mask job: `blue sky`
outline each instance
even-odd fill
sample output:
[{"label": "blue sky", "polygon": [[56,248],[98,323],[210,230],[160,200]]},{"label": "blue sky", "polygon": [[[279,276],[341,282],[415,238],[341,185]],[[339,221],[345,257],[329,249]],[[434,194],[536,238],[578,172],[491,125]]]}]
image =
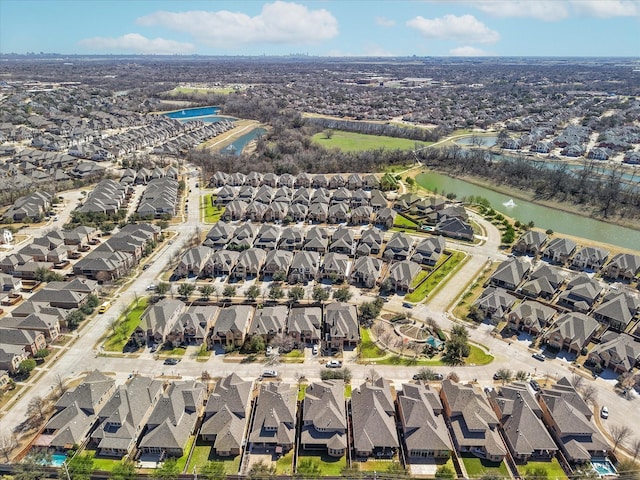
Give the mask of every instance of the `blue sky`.
[{"label": "blue sky", "polygon": [[481,56],[640,56],[640,0],[385,0],[246,1],[230,0],[0,0],[0,53],[53,52],[67,54],[178,54],[225,55],[282,55],[303,53],[318,56]]}]

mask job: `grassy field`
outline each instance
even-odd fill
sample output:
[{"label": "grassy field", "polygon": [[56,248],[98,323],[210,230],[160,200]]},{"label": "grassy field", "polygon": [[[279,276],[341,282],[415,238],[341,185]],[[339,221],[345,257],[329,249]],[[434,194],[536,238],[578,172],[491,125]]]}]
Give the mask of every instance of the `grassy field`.
[{"label": "grassy field", "polygon": [[385,355],[385,351],[379,348],[371,339],[370,329],[361,328],[360,331],[361,338],[360,349],[363,359],[377,358],[381,357]]},{"label": "grassy field", "polygon": [[402,215],[397,215],[394,220],[394,227],[405,228],[415,228],[417,225],[417,223],[407,218]]},{"label": "grassy field", "polygon": [[429,144],[407,139],[383,136],[371,135],[342,131],[333,131],[331,138],[327,139],[324,132],[320,132],[312,137],[312,141],[328,149],[338,148],[343,151],[361,151],[382,149],[393,150],[413,150],[416,146],[423,147]]},{"label": "grassy field", "polygon": [[224,212],[225,208],[220,206],[212,205],[212,194],[208,194],[203,196],[202,197],[202,202],[201,209],[203,212],[203,221],[206,223],[217,223]]},{"label": "grassy field", "polygon": [[550,480],[566,480],[567,476],[556,458],[554,458],[549,462],[542,461],[536,462],[530,461],[523,465],[517,465],[518,472],[523,476],[525,476],[528,469],[540,468],[544,468],[547,473],[547,478]]},{"label": "grassy field", "polygon": [[411,293],[405,296],[405,300],[415,303],[422,301],[430,293],[437,287],[441,286],[441,284],[450,273],[463,261],[467,254],[455,250],[447,260],[434,270],[422,284]]},{"label": "grassy field", "polygon": [[301,450],[298,457],[298,465],[300,465],[300,460],[309,459],[316,462],[320,469],[320,476],[340,476],[342,470],[347,466],[346,455],[339,458],[332,457],[326,454],[318,455],[313,455]]},{"label": "grassy field", "polygon": [[493,474],[503,478],[509,478],[510,476],[504,461],[499,462],[492,462],[481,459],[471,455],[461,455],[466,470],[470,478],[476,478],[481,477],[487,474]]},{"label": "grassy field", "polygon": [[276,461],[276,475],[291,475],[293,472],[293,457],[294,451],[292,450],[285,455],[280,458]]},{"label": "grassy field", "polygon": [[186,472],[192,472],[194,467],[200,467],[210,461],[221,461],[224,465],[226,474],[231,475],[237,474],[240,466],[240,455],[231,458],[218,456],[213,451],[212,444],[197,440]]},{"label": "grassy field", "polygon": [[465,360],[465,365],[486,365],[492,362],[495,358],[490,354],[486,353],[483,349],[475,345],[470,344],[470,355]]},{"label": "grassy field", "polygon": [[409,366],[423,367],[440,366],[446,365],[439,357],[431,359],[423,359],[415,358],[412,356],[407,356],[394,355],[380,359],[375,359],[375,363],[379,365]]},{"label": "grassy field", "polygon": [[128,340],[135,329],[138,325],[141,317],[148,305],[148,298],[145,297],[138,300],[137,304],[132,304],[127,311],[127,313],[118,319],[117,325],[111,335],[109,336],[104,344],[104,350],[112,352],[122,352]]},{"label": "grassy field", "polygon": [[230,87],[214,87],[210,88],[202,87],[204,88],[192,87],[175,87],[174,89],[167,92],[167,94],[171,96],[175,96],[183,94],[194,94],[198,95],[215,94],[228,94],[237,90]]}]

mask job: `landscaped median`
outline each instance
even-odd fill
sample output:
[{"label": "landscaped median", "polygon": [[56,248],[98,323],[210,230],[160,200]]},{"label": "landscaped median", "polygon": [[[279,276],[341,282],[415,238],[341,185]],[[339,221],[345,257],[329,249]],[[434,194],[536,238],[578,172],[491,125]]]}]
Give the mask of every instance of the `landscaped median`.
[{"label": "landscaped median", "polygon": [[111,333],[107,338],[103,346],[104,351],[122,353],[126,344],[134,331],[140,323],[140,319],[147,307],[148,303],[148,297],[143,297],[131,304],[123,315],[119,317],[112,329]]}]

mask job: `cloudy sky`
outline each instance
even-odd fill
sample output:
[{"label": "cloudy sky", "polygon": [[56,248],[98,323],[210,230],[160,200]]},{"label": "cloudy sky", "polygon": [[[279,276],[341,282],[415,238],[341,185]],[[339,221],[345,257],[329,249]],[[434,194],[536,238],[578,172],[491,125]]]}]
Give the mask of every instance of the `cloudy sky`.
[{"label": "cloudy sky", "polygon": [[0,53],[53,52],[67,54],[188,54],[215,55],[275,55],[303,54],[325,56],[640,56],[640,0],[317,0],[313,1],[169,0],[0,0]]}]

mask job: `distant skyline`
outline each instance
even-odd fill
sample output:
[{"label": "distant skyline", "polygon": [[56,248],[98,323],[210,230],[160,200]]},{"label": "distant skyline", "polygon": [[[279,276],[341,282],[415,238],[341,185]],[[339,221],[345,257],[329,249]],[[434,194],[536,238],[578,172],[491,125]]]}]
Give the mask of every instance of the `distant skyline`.
[{"label": "distant skyline", "polygon": [[197,0],[0,0],[0,53],[123,54],[276,55],[303,54],[318,56],[614,56],[640,57],[640,0],[350,0],[281,1]]}]

